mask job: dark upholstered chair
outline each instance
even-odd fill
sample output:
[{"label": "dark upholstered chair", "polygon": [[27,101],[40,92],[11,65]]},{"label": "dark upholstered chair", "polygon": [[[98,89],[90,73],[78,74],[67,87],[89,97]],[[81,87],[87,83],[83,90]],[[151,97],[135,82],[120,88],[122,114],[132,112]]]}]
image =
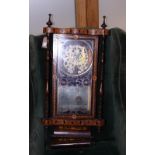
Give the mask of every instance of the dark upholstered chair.
[{"label": "dark upholstered chair", "polygon": [[46,149],[44,143],[44,130],[40,120],[43,116],[44,92],[45,85],[44,73],[44,69],[45,61],[44,63],[45,54],[44,49],[41,48],[43,36],[36,36],[30,35],[30,55],[30,63],[29,67],[30,75],[29,73],[30,91],[30,107],[30,122],[30,155],[81,155],[79,154],[88,155],[125,155],[126,153],[126,91],[126,36],[125,32],[118,28],[114,28],[110,30],[110,36],[108,36],[106,41],[105,60],[105,81],[104,104],[103,102],[104,110],[104,117],[106,124],[102,132],[95,145],[88,147],[79,149],[58,149],[50,151],[45,151]]}]

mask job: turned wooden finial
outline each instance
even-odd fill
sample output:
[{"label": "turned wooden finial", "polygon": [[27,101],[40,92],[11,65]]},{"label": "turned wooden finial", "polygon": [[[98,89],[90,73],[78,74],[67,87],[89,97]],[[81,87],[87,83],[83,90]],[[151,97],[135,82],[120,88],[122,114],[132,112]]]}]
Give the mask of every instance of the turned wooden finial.
[{"label": "turned wooden finial", "polygon": [[47,27],[51,27],[53,24],[53,22],[51,20],[51,15],[53,18],[53,15],[51,14],[49,14],[49,19],[47,23],[45,23],[49,26]]},{"label": "turned wooden finial", "polygon": [[106,16],[103,16],[103,22],[101,26],[104,30],[107,26],[106,23]]}]

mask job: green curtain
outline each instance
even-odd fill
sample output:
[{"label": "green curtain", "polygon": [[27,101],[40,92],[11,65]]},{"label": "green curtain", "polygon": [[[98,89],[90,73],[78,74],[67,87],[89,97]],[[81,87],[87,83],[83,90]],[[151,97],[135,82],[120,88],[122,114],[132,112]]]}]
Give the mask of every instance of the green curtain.
[{"label": "green curtain", "polygon": [[30,126],[29,133],[29,145],[30,155],[74,155],[81,155],[79,154],[90,155],[102,154],[109,155],[126,155],[126,33],[122,30],[118,28],[110,29],[110,34],[107,38],[105,44],[105,57],[104,88],[104,95],[103,108],[104,110],[103,115],[106,122],[105,126],[102,131],[100,136],[95,144],[90,147],[73,149],[74,148],[64,149],[59,149],[47,150],[45,146],[44,139],[44,128],[40,122],[40,119],[43,118],[43,111],[45,82],[45,73],[44,69],[45,65],[45,50],[41,48],[43,37],[43,35],[37,36],[30,35],[29,40],[30,41],[29,58],[30,65],[29,66],[29,75],[30,91],[29,110],[30,114],[29,119]]}]

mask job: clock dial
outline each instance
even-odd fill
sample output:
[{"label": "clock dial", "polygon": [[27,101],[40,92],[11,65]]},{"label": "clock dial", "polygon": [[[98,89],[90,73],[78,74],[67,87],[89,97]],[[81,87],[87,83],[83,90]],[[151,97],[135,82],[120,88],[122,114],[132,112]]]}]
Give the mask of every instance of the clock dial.
[{"label": "clock dial", "polygon": [[68,45],[66,49],[63,56],[62,64],[64,73],[72,76],[77,76],[82,75],[88,71],[92,64],[92,51],[89,49],[83,46],[79,45]]}]

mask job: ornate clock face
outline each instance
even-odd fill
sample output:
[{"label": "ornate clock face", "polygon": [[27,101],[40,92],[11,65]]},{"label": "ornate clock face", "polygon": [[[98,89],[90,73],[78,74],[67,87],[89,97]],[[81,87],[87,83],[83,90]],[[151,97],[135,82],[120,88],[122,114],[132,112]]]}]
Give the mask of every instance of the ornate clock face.
[{"label": "ornate clock face", "polygon": [[62,69],[64,73],[70,76],[78,76],[82,75],[88,71],[92,64],[92,52],[91,50],[86,48],[85,46],[77,45],[68,45],[62,57],[62,67],[63,65]]}]

